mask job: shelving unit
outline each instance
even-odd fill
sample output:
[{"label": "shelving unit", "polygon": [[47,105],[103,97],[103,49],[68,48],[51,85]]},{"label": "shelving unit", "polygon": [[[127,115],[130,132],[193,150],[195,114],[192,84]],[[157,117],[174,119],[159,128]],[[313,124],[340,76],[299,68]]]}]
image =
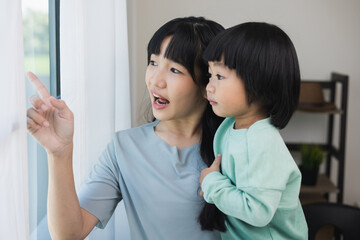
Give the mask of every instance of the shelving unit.
[{"label": "shelving unit", "polygon": [[[320,146],[328,152],[325,163],[326,167],[325,174],[320,175],[316,186],[302,186],[300,193],[300,195],[306,195],[323,196],[328,199],[328,193],[336,193],[336,203],[342,203],[343,201],[344,180],[345,160],[346,132],[347,111],[348,97],[348,76],[346,75],[336,73],[332,73],[330,80],[321,81],[319,80],[311,81],[307,80],[303,82],[314,82],[319,83],[322,87],[323,91],[328,90],[330,91],[330,97],[329,101],[340,107],[334,110],[328,111],[320,111],[316,112],[312,111],[305,111],[301,110],[301,112],[307,112],[311,118],[310,114],[327,114],[328,118],[327,141]],[[332,159],[338,160],[337,178],[337,182],[333,183],[330,179],[330,177],[332,166]],[[338,147],[335,147],[333,143],[335,126],[334,115],[339,115],[338,128],[339,126],[338,143]],[[298,151],[303,143],[286,143],[290,151]],[[304,201],[309,202],[310,200],[305,197]]]}]

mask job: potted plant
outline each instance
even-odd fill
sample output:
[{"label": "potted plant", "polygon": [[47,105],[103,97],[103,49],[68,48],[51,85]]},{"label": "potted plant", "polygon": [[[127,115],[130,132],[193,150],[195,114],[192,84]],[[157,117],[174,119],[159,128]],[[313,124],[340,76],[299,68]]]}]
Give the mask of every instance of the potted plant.
[{"label": "potted plant", "polygon": [[319,167],[323,161],[324,159],[324,152],[319,145],[302,144],[301,149],[301,161],[300,170],[302,174],[302,184],[305,185],[310,185],[308,186],[316,185],[319,171]]}]

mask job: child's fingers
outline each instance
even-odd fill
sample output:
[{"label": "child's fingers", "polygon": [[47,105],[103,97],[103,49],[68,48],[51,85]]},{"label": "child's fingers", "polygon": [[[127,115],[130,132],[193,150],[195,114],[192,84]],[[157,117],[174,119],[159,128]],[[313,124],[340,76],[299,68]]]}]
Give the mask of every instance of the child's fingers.
[{"label": "child's fingers", "polygon": [[39,125],[42,126],[47,127],[49,126],[49,122],[39,113],[34,109],[33,108],[29,108],[27,111],[27,115],[29,119],[30,118],[33,122],[34,120],[34,123]]},{"label": "child's fingers", "polygon": [[219,169],[221,164],[221,154],[218,154],[210,167],[210,168],[214,168]]}]

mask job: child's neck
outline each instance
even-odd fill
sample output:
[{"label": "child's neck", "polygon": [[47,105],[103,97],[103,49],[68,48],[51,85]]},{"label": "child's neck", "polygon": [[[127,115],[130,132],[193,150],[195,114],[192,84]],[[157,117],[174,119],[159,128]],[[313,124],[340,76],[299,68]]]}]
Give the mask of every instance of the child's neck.
[{"label": "child's neck", "polygon": [[260,114],[256,114],[248,116],[236,116],[235,119],[234,129],[247,129],[256,122],[260,120],[264,119],[268,117],[266,114],[258,113]]}]

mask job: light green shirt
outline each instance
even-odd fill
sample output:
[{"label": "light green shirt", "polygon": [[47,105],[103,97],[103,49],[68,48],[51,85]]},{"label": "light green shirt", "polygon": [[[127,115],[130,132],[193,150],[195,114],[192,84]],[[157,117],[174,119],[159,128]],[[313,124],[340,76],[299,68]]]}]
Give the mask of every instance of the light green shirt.
[{"label": "light green shirt", "polygon": [[258,121],[248,129],[234,129],[235,118],[226,118],[217,131],[214,140],[214,148],[215,154],[222,154],[221,170],[222,174],[218,172],[212,172],[205,177],[202,183],[202,188],[205,200],[210,203],[214,203],[226,215],[226,223],[227,231],[222,234],[222,239],[265,239],[293,239],[308,239],[307,225],[298,196],[301,184],[301,174],[278,131],[270,122],[270,118]]}]

